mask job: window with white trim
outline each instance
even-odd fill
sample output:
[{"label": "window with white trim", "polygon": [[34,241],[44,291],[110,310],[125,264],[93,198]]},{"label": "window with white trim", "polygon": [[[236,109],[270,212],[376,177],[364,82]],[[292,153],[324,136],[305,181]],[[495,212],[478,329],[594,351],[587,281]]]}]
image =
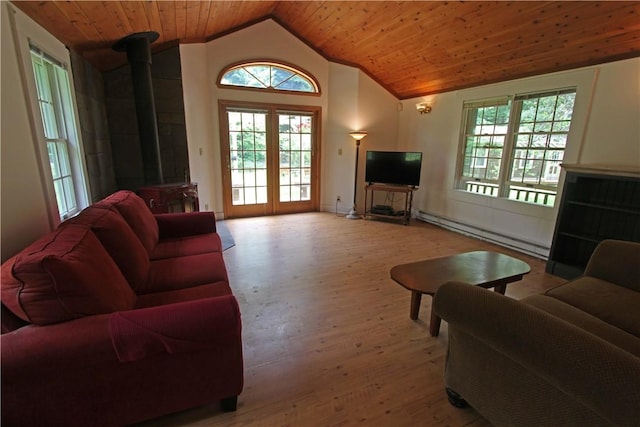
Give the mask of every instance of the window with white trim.
[{"label": "window with white trim", "polygon": [[494,197],[503,197],[513,200],[549,206],[554,206],[560,173],[560,164],[563,159],[572,117],[576,92],[575,87],[539,93],[525,94],[463,103],[461,149],[457,187],[462,190]]},{"label": "window with white trim", "polygon": [[287,64],[265,61],[253,61],[227,67],[221,73],[217,83],[221,86],[230,86],[242,88],[265,90],[315,94],[319,94],[320,90],[317,82],[311,75],[300,69]]},{"label": "window with white trim", "polygon": [[78,137],[73,109],[69,75],[64,65],[41,51],[36,46],[31,46],[31,59],[36,85],[38,105],[44,134],[42,142],[45,146],[60,219],[64,220],[80,211],[81,207],[78,201],[83,199],[82,193],[86,190],[82,171]]}]

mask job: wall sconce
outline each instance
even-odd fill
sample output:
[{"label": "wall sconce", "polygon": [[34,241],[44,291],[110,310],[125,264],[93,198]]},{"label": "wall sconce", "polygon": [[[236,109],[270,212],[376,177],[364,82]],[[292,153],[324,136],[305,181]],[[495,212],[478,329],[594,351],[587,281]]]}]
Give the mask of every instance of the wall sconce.
[{"label": "wall sconce", "polygon": [[430,113],[432,109],[431,106],[425,103],[418,103],[420,104],[416,104],[416,108],[419,113],[422,114],[426,114]]}]

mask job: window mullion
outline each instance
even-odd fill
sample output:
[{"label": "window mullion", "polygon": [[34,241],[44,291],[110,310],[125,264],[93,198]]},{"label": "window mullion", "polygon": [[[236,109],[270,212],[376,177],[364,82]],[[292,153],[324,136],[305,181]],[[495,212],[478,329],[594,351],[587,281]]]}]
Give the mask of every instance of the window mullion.
[{"label": "window mullion", "polygon": [[[465,102],[463,108],[457,171],[458,181],[456,187],[474,193],[549,206],[553,206],[555,201],[560,164],[564,157],[575,97],[575,90],[565,89],[561,93],[516,95],[509,108],[509,118],[507,122],[506,111],[500,113],[502,121],[490,115],[495,113],[490,101],[475,101]],[[502,147],[499,170],[497,163],[499,154],[497,150],[486,152],[487,147]],[[501,126],[499,136],[502,140],[497,144],[498,122]],[[474,113],[484,114],[474,119]]]},{"label": "window mullion", "polygon": [[459,187],[464,185],[469,178],[464,176],[464,172],[465,154],[467,137],[469,125],[470,116],[475,111],[471,108],[467,108],[463,106],[462,123],[461,121],[459,140],[464,142],[459,144],[458,161],[457,169],[458,185]]},{"label": "window mullion", "polygon": [[35,95],[42,121],[44,135],[40,141],[44,141],[44,149],[41,167],[47,169],[51,177],[52,190],[55,196],[59,219],[63,220],[77,212],[80,205],[87,204],[86,185],[84,180],[80,146],[81,142],[77,133],[70,80],[71,76],[65,65],[44,55],[40,50],[35,47],[31,46],[31,62],[36,82]]},{"label": "window mullion", "polygon": [[55,113],[58,131],[58,137],[67,142],[68,138],[67,126],[61,91],[59,77],[56,69],[52,68],[50,73],[51,87],[51,92],[53,107],[55,109]]},{"label": "window mullion", "polygon": [[509,191],[510,174],[514,160],[515,148],[515,141],[520,121],[520,117],[522,109],[522,101],[514,101],[511,107],[509,123],[505,140],[505,144],[502,155],[501,167],[499,177],[499,197],[508,197]]}]

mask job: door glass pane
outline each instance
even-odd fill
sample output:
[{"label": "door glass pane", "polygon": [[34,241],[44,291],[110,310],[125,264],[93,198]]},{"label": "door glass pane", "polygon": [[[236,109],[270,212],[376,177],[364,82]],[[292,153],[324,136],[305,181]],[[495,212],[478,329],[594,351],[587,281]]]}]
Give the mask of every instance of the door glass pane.
[{"label": "door glass pane", "polygon": [[[315,113],[277,110],[277,108],[269,108],[238,106],[227,106],[225,112],[228,123],[228,141],[223,151],[228,158],[228,179],[224,182],[231,187],[225,189],[225,209],[229,207],[229,217],[261,214],[301,212],[312,209],[313,173],[314,161],[313,157],[314,138],[313,119]],[[295,202],[293,206],[285,204]]]},{"label": "door glass pane", "polygon": [[312,129],[313,119],[311,115],[284,113],[278,113],[279,133],[279,145],[280,171],[279,176],[280,202],[291,202],[311,199],[311,187],[310,170],[312,154]]},{"label": "door glass pane", "polygon": [[[302,170],[302,177],[301,182],[304,184],[310,184],[311,182],[311,169],[309,168],[305,168],[303,169]],[[305,198],[305,200],[307,199],[309,198]]]},{"label": "door glass pane", "polygon": [[266,204],[268,201],[267,190],[267,186],[262,186],[264,187],[257,187],[256,190],[257,194],[256,195],[256,199],[257,203],[262,204]]},{"label": "door glass pane", "polygon": [[266,134],[266,112],[246,112],[228,111],[227,116],[229,128],[229,147],[232,194],[232,205],[249,205],[267,203],[267,157]]},{"label": "door glass pane", "polygon": [[283,202],[287,202],[291,201],[290,191],[290,187],[286,185],[281,185],[280,188],[280,201]]}]

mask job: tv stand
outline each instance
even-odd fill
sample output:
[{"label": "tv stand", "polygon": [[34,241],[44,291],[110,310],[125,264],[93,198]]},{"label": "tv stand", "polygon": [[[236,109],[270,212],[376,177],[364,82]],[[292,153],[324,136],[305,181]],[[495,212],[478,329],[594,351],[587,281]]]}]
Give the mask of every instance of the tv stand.
[{"label": "tv stand", "polygon": [[[365,218],[381,218],[402,221],[403,225],[408,225],[410,221],[413,195],[413,191],[417,188],[410,186],[401,186],[395,185],[375,184],[372,183],[365,186]],[[404,210],[392,215],[371,212],[374,210],[374,195],[376,191],[393,192],[404,193],[405,197],[405,201]],[[371,194],[370,200],[368,204],[369,196],[369,191]]]}]

